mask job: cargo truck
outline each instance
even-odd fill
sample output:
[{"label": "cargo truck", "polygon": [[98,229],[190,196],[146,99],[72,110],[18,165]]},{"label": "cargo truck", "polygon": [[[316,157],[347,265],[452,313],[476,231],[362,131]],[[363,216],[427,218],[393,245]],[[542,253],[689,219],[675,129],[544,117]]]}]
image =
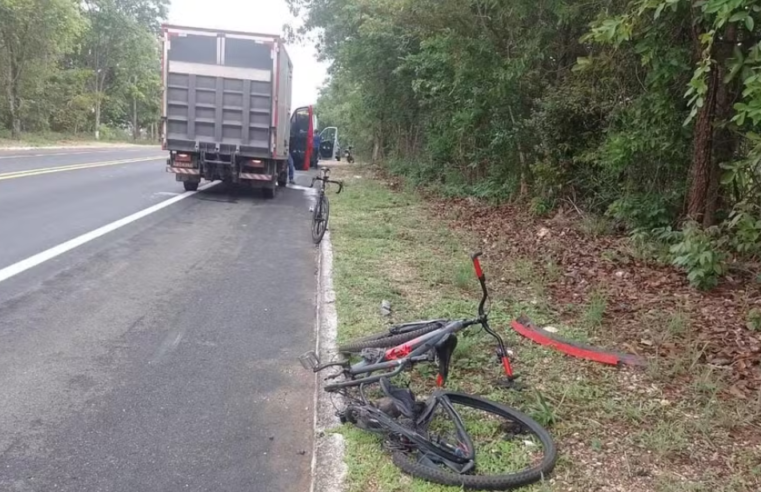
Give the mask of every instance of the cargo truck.
[{"label": "cargo truck", "polygon": [[197,189],[202,179],[215,180],[261,188],[266,197],[273,198],[278,188],[286,185],[290,130],[290,111],[293,68],[282,39],[275,35],[164,25],[162,29],[163,130],[162,143],[164,150],[168,150],[167,171],[173,173],[189,192]]}]

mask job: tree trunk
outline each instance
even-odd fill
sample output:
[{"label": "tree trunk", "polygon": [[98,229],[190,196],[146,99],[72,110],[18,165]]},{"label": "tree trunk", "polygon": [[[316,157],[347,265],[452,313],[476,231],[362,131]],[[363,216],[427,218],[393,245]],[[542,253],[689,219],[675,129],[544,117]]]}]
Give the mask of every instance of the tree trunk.
[{"label": "tree trunk", "polygon": [[731,161],[734,153],[735,143],[732,133],[727,125],[732,117],[732,108],[735,91],[736,83],[726,84],[724,79],[728,72],[727,65],[727,60],[731,58],[734,44],[737,39],[737,24],[729,22],[724,34],[724,42],[719,45],[716,51],[717,84],[715,114],[715,121],[719,124],[714,127],[713,157],[710,168],[705,210],[702,221],[705,228],[716,224],[716,212],[720,205],[720,196],[721,164]]},{"label": "tree trunk", "polygon": [[373,163],[377,163],[380,157],[380,139],[378,135],[376,134],[373,139],[373,143],[372,160]]},{"label": "tree trunk", "polygon": [[11,135],[12,139],[20,139],[21,129],[20,104],[19,91],[19,73],[18,66],[12,58],[10,64],[10,69],[8,72],[8,82],[7,91],[11,128]]},{"label": "tree trunk", "polygon": [[133,119],[133,140],[138,140],[139,132],[138,127],[137,102],[137,98],[133,96]]},{"label": "tree trunk", "polygon": [[98,96],[96,94],[95,109],[95,130],[94,135],[96,140],[99,140],[100,134],[99,130],[100,126],[101,108],[101,104]]},{"label": "tree trunk", "polygon": [[[705,216],[712,171],[713,143],[713,137],[717,92],[718,87],[722,82],[719,78],[719,70],[714,62],[706,76],[707,88],[702,107],[698,110],[693,131],[693,148],[692,163],[689,173],[689,184],[686,213],[688,219],[701,222]],[[703,30],[697,27],[693,30],[693,41],[696,60],[701,60],[703,47],[699,40]]]},{"label": "tree trunk", "polygon": [[[523,198],[527,196],[529,191],[529,184],[528,184],[530,172],[522,146],[520,143],[520,139],[518,139],[517,148],[519,157],[520,171],[520,184],[519,197]],[[516,120],[512,111],[512,108],[508,106],[509,113],[514,130],[516,127]]]},{"label": "tree trunk", "polygon": [[104,80],[101,79],[100,69],[96,69],[95,76],[95,128],[94,135],[96,140],[100,140],[100,127],[101,115],[102,91]]},{"label": "tree trunk", "polygon": [[8,87],[8,95],[9,111],[11,123],[11,138],[16,140],[20,138],[21,130],[21,123],[18,105],[18,101],[13,85]]}]

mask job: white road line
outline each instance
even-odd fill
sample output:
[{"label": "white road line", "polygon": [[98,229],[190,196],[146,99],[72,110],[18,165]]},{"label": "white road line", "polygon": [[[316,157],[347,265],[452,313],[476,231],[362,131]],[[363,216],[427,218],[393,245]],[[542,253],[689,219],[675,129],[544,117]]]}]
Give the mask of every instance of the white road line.
[{"label": "white road line", "polygon": [[[91,241],[167,207],[197,193],[197,191],[189,191],[138,212],[89,232],[4,268],[0,270],[0,283],[12,277],[52,259]],[[207,189],[219,183],[211,182],[199,187],[199,191]]]}]

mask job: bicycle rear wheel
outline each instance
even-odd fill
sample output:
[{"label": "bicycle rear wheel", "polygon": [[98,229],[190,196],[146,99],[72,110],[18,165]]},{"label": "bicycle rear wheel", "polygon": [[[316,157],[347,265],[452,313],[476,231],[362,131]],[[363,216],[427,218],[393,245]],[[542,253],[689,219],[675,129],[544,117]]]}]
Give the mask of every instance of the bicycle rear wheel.
[{"label": "bicycle rear wheel", "polygon": [[[549,433],[529,416],[511,408],[477,396],[453,392],[442,392],[460,415],[474,444],[476,459],[476,469],[466,473],[458,473],[429,452],[420,452],[415,445],[408,449],[398,445],[392,452],[393,463],[405,473],[437,484],[462,487],[469,490],[506,490],[521,487],[544,479],[553,469],[557,460],[557,449]],[[440,443],[444,442],[435,425],[429,421],[426,425],[429,441]],[[502,439],[501,434],[521,435],[517,443]],[[479,436],[490,442],[480,449]],[[519,468],[515,471],[505,472],[505,468]],[[451,449],[462,448],[463,444],[459,443]],[[523,440],[525,435],[530,435],[532,440]]]},{"label": "bicycle rear wheel", "polygon": [[406,342],[445,326],[447,320],[434,320],[422,323],[418,327],[411,323],[405,331],[400,332],[387,331],[348,341],[338,346],[338,351],[342,353],[358,353],[367,348],[390,348]]},{"label": "bicycle rear wheel", "polygon": [[315,244],[319,244],[324,236],[327,226],[329,215],[329,206],[327,197],[323,194],[321,194],[314,207],[312,223],[312,239]]}]

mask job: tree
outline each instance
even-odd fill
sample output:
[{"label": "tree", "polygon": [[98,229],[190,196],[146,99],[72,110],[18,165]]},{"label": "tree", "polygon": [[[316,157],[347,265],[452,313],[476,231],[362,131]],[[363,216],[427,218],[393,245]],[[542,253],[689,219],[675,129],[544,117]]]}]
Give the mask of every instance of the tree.
[{"label": "tree", "polygon": [[59,56],[69,50],[83,27],[76,2],[72,0],[0,0],[0,51],[5,67],[3,71],[5,78],[4,82],[13,138],[18,138],[22,128],[22,114],[24,110],[24,89],[27,75],[36,69],[44,71],[54,66]]},{"label": "tree", "polygon": [[84,15],[89,19],[91,27],[83,41],[81,52],[83,62],[92,72],[92,83],[91,87],[94,98],[95,132],[95,139],[100,138],[100,131],[102,107],[109,95],[109,90],[116,79],[116,73],[122,64],[135,55],[134,51],[146,49],[145,38],[158,30],[158,20],[166,16],[168,0],[84,0]]},{"label": "tree", "polygon": [[[696,221],[712,235],[716,225],[730,237],[702,242],[746,256],[761,255],[761,77],[761,4],[756,0],[610,0],[593,2],[506,0],[289,0],[292,10],[303,13],[306,20],[297,37],[315,36],[319,55],[331,63],[330,76],[317,104],[321,118],[338,124],[342,136],[350,135],[357,150],[373,157],[409,179],[448,194],[470,194],[498,201],[521,199],[541,213],[570,202],[576,210],[608,215],[622,226],[638,231],[681,227],[686,221]],[[696,237],[675,232],[671,239]]]}]

